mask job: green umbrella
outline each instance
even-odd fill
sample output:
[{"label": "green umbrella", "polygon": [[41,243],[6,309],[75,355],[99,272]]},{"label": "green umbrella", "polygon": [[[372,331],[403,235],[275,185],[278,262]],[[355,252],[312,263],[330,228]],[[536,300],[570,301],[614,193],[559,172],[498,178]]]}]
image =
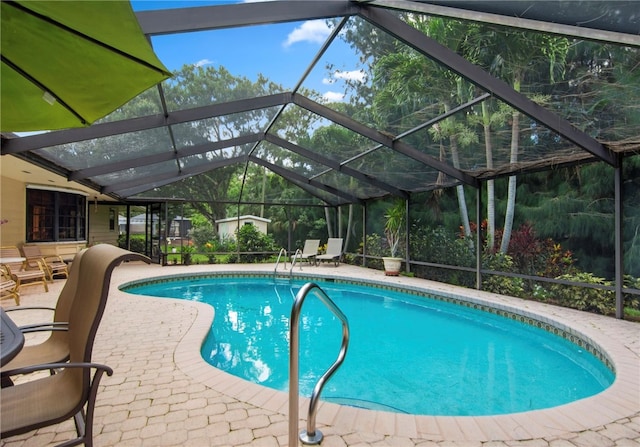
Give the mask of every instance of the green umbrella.
[{"label": "green umbrella", "polygon": [[157,58],[143,33],[128,1],[1,1],[1,45],[0,98],[1,104],[0,131],[21,131],[50,130],[86,126],[110,113],[137,95],[172,75]]}]

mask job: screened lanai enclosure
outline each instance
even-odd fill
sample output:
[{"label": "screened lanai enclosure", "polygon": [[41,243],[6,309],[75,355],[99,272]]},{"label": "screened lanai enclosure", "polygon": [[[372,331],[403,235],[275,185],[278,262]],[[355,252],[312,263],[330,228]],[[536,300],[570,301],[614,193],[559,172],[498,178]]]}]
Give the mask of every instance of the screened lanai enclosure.
[{"label": "screened lanai enclosure", "polygon": [[[90,186],[118,204],[146,207],[149,216],[202,215],[207,221],[249,214],[270,218],[275,245],[292,252],[310,238],[344,237],[346,261],[377,268],[388,251],[385,226],[393,209],[403,215],[399,248],[406,273],[498,292],[560,302],[562,293],[577,296],[573,284],[582,283],[581,300],[596,292],[606,309],[588,309],[623,315],[623,307],[637,307],[640,268],[640,7],[634,1],[491,1],[322,0],[243,3],[198,2],[192,8],[178,2],[131,2],[141,27],[172,76],[88,127],[24,134],[2,129],[2,155],[22,158]],[[150,236],[162,244],[166,238],[160,227]]]}]

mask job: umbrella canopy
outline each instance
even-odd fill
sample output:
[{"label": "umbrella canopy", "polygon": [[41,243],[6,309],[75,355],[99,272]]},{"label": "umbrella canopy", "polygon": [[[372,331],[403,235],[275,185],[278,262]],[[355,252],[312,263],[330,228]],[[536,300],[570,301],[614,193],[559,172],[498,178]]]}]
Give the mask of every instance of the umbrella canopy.
[{"label": "umbrella canopy", "polygon": [[21,131],[50,130],[86,126],[116,109],[137,95],[171,75],[156,56],[143,33],[128,1],[1,1],[1,90],[0,95],[1,104],[0,127],[2,131]]}]

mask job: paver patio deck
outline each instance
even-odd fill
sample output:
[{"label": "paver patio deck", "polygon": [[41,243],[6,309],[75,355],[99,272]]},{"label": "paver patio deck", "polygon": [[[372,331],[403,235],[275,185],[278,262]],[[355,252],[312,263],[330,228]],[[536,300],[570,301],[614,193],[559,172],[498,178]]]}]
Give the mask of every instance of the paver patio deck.
[{"label": "paver patio deck", "polygon": [[[119,267],[114,272],[109,302],[96,339],[93,359],[114,368],[113,376],[103,378],[96,406],[94,446],[288,446],[288,398],[286,394],[250,383],[220,371],[207,364],[200,355],[200,346],[210,326],[215,311],[210,306],[196,302],[131,295],[118,290],[119,285],[135,280],[167,275],[205,271],[256,271],[273,272],[274,265],[212,265],[163,267],[130,262]],[[317,415],[318,427],[326,435],[321,446],[513,447],[581,447],[640,446],[640,324],[543,304],[469,290],[413,278],[384,276],[382,272],[345,265],[324,264],[317,267],[304,267],[303,273],[384,281],[431,289],[437,292],[462,294],[505,307],[515,307],[575,328],[605,349],[612,359],[617,370],[616,380],[610,388],[593,397],[551,409],[502,416],[480,417],[440,417],[414,416],[357,409],[322,402]],[[0,441],[0,445],[8,447],[49,446],[70,438],[74,430],[72,421]],[[22,297],[22,305],[53,305],[65,280],[56,280],[47,294],[27,290]],[[29,316],[15,316],[16,322],[50,318],[36,311]],[[300,429],[306,426],[306,399],[302,399]]]}]

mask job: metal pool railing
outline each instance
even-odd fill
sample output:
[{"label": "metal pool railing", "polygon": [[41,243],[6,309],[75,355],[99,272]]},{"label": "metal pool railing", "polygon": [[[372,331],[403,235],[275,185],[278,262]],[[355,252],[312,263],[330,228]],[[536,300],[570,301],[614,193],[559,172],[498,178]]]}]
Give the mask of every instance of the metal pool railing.
[{"label": "metal pool railing", "polygon": [[317,405],[323,388],[325,384],[343,362],[346,356],[349,340],[349,326],[346,316],[317,284],[311,282],[305,284],[297,294],[291,311],[290,328],[290,360],[289,383],[289,447],[296,447],[298,438],[296,435],[298,430],[299,392],[299,318],[302,306],[306,298],[311,292],[323,302],[331,312],[342,321],[342,343],[337,359],[321,377],[316,384],[312,393],[310,401],[307,422],[307,429],[299,433],[299,440],[305,444],[319,444],[323,438],[323,434],[315,428]]},{"label": "metal pool railing", "polygon": [[[290,276],[291,275],[292,275],[293,270],[296,263],[297,262],[298,262],[302,255],[302,251],[301,249],[297,249],[294,254],[291,260]],[[300,270],[302,270],[302,265],[300,262]]]},{"label": "metal pool railing", "polygon": [[281,248],[277,258],[274,270],[274,277],[276,276],[278,267],[280,263],[280,261],[283,255],[284,255],[284,267],[286,270],[287,258],[287,252],[285,248]]}]

